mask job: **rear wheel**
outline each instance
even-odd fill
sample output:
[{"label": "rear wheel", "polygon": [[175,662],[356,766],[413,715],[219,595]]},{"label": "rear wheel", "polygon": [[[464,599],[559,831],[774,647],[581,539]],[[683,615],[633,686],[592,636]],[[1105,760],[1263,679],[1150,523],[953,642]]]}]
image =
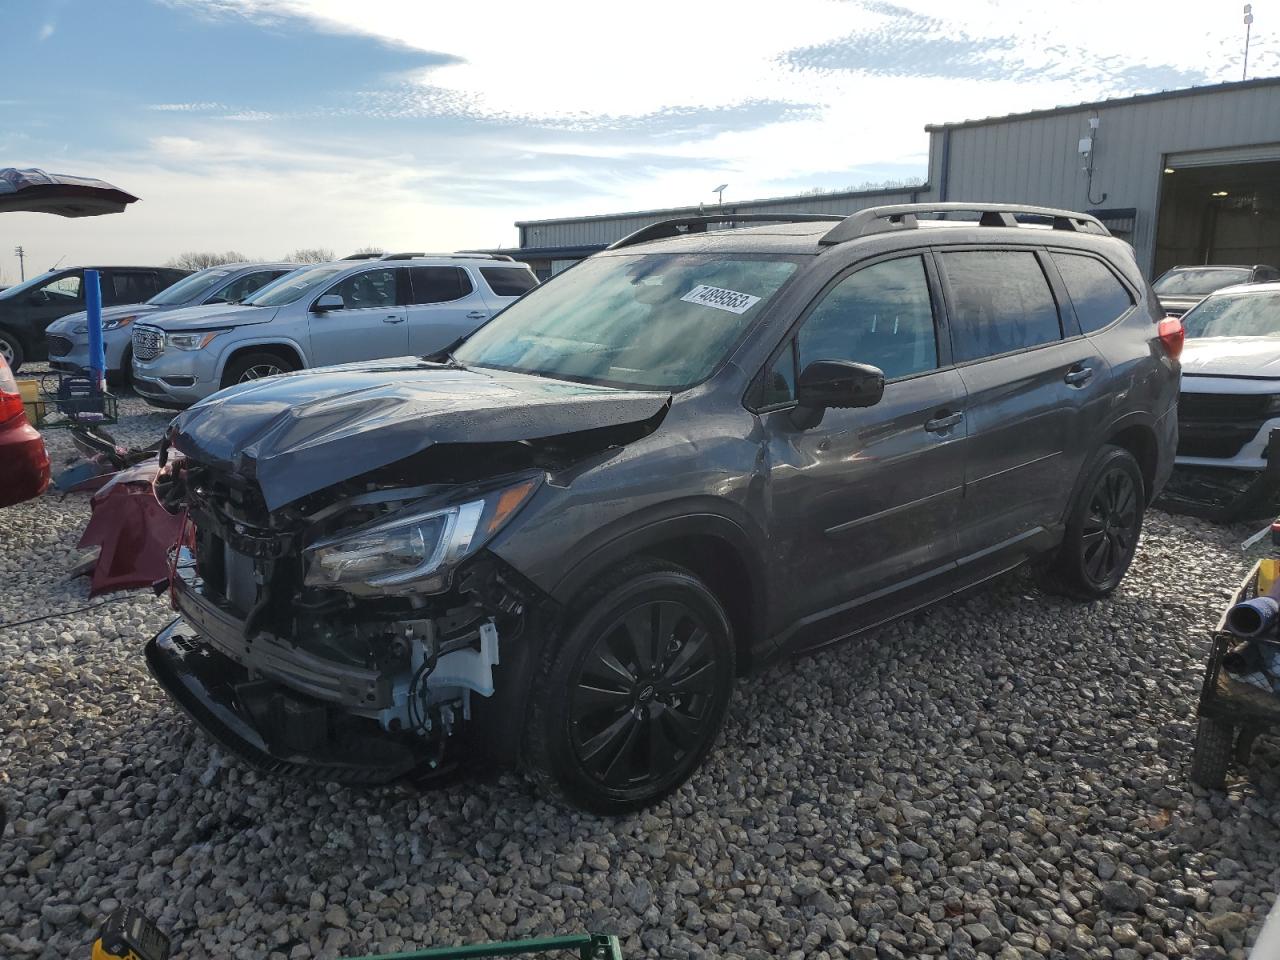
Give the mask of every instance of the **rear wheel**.
[{"label": "rear wheel", "polygon": [[1117,588],[1132,562],[1140,536],[1146,499],[1144,482],[1139,464],[1126,449],[1106,444],[1097,453],[1069,514],[1063,541],[1043,572],[1042,580],[1047,589],[1085,600],[1105,598]]},{"label": "rear wheel", "polygon": [[715,595],[690,571],[658,560],[642,560],[623,566],[586,592],[577,620],[548,653],[533,689],[526,754],[531,771],[543,788],[577,806],[597,813],[621,814],[652,804],[682,784],[698,767],[715,742],[726,713],[735,674],[735,647],[729,619]]},{"label": "rear wheel", "polygon": [[14,334],[4,330],[0,330],[0,358],[3,358],[12,371],[16,372],[21,366],[24,360],[24,351],[21,343]]},{"label": "rear wheel", "polygon": [[239,383],[248,382],[297,370],[296,364],[278,354],[267,352],[250,352],[233,358],[228,364],[224,372],[222,383],[224,387]]}]

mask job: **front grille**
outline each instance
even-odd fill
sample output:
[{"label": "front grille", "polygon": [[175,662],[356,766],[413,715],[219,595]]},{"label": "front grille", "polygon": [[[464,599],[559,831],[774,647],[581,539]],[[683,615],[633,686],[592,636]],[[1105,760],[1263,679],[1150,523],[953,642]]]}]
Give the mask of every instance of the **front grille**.
[{"label": "front grille", "polygon": [[1251,395],[1181,393],[1178,406],[1179,440],[1177,451],[1178,456],[1229,459],[1237,456],[1242,448],[1253,439],[1270,416],[1271,395]]},{"label": "front grille", "polygon": [[73,343],[68,339],[64,337],[51,335],[47,337],[47,349],[49,357],[60,357],[69,354],[73,348]]},{"label": "front grille", "polygon": [[135,358],[145,361],[152,360],[164,352],[164,333],[158,329],[146,327],[135,327],[132,337],[133,353]]}]

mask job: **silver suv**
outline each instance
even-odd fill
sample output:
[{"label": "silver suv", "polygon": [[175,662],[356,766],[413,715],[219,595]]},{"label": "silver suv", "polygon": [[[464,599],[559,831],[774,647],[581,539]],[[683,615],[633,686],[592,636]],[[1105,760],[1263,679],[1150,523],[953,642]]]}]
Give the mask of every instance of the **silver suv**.
[{"label": "silver suv", "polygon": [[493,314],[538,284],[530,268],[498,254],[389,254],[376,259],[343,260],[309,266],[285,275],[234,307],[200,307],[178,310],[133,325],[133,378],[135,390],[155,406],[185,407],[229,385],[300,369],[357,361],[436,353],[477,328]]}]

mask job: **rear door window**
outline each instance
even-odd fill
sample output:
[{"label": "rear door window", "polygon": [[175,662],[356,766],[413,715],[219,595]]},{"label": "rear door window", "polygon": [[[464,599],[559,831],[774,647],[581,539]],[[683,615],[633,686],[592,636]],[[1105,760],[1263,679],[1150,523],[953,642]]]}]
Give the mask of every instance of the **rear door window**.
[{"label": "rear door window", "polygon": [[467,273],[461,268],[449,266],[410,267],[412,290],[411,304],[426,304],[443,303],[461,299],[472,292],[473,285]]},{"label": "rear door window", "polygon": [[159,290],[159,280],[154,272],[112,270],[110,276],[112,302],[121,304],[142,302],[154,295]]},{"label": "rear door window", "polygon": [[1134,300],[1128,290],[1106,265],[1092,257],[1055,252],[1051,255],[1074,307],[1082,332],[1089,333],[1107,326],[1132,308]]},{"label": "rear door window", "polygon": [[958,363],[1029,348],[1060,340],[1062,333],[1057,305],[1036,254],[1031,251],[994,250],[941,252],[938,257],[949,285],[953,355]]},{"label": "rear door window", "polygon": [[479,271],[494,294],[498,296],[520,296],[537,285],[537,279],[528,269],[521,267],[481,267]]}]

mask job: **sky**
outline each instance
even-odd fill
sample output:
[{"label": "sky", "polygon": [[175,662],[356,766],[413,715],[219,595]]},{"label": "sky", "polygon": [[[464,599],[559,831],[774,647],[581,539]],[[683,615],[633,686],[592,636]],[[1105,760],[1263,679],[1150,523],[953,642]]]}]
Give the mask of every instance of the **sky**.
[{"label": "sky", "polygon": [[[123,215],[73,220],[9,213],[0,222],[0,283],[17,281],[16,244],[27,250],[28,275],[56,263],[162,263],[181,252],[235,250],[252,257],[277,258],[301,247],[445,250],[516,245],[514,221],[712,202],[712,188],[726,182],[725,201],[853,187],[927,176],[926,125],[1240,78],[1244,30],[1238,0],[785,0],[593,0],[484,0],[0,0],[0,164],[103,178],[143,198]],[[1280,0],[1255,0],[1249,76],[1280,75]]]}]

